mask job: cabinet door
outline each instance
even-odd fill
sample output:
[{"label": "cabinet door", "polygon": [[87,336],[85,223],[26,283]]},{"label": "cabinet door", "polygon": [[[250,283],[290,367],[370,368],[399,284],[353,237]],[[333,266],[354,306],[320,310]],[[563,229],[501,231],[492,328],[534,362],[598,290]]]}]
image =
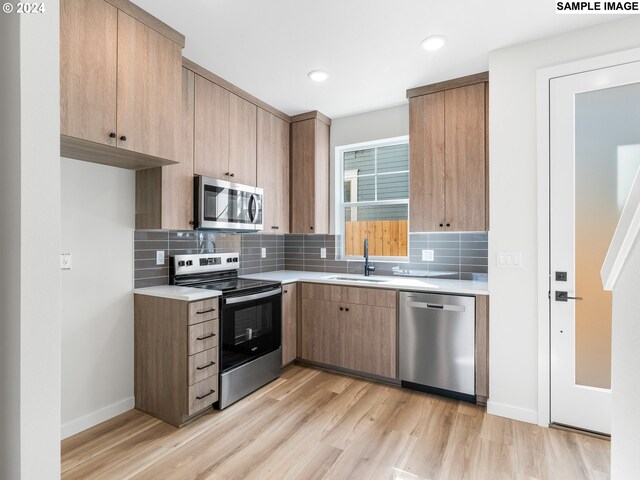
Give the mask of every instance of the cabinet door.
[{"label": "cabinet door", "polygon": [[450,225],[449,230],[458,231],[486,231],[486,202],[485,191],[486,187],[485,154],[485,84],[481,83],[445,91],[446,183],[445,191],[446,219]]},{"label": "cabinet door", "polygon": [[366,305],[346,304],[344,311],[340,312],[342,333],[342,353],[340,365],[341,367],[387,378],[396,378],[396,308],[377,307]]},{"label": "cabinet door", "polygon": [[277,233],[281,234],[288,233],[289,219],[289,123],[262,109],[258,109],[257,126],[257,186],[264,189],[264,217],[265,233]]},{"label": "cabinet door", "polygon": [[341,334],[342,317],[337,303],[319,300],[302,299],[302,313],[300,325],[300,357],[307,360],[328,365],[341,366],[342,346],[343,338]]},{"label": "cabinet door", "polygon": [[432,94],[410,98],[410,232],[426,232],[443,231],[445,223],[445,92],[439,92]]},{"label": "cabinet door", "polygon": [[181,47],[172,41],[123,12],[118,11],[117,123],[117,147],[178,162],[178,141],[182,131],[180,124],[182,81],[182,64]]},{"label": "cabinet door", "polygon": [[313,233],[320,234],[329,234],[329,212],[330,208],[329,189],[329,147],[330,127],[322,121],[315,119],[315,132],[314,181],[315,185],[314,190],[314,212]]},{"label": "cabinet door", "polygon": [[229,180],[225,174],[229,172],[229,124],[230,92],[196,74],[195,85],[195,129],[194,152],[194,173],[219,179]]},{"label": "cabinet door", "polygon": [[246,185],[256,186],[256,125],[257,107],[253,104],[234,94],[230,94],[229,156],[229,170],[231,176],[230,181]]},{"label": "cabinet door", "polygon": [[60,4],[60,64],[61,134],[112,146],[116,146],[116,139],[109,136],[111,132],[116,133],[116,93],[118,14],[117,8],[102,0],[62,0]]},{"label": "cabinet door", "polygon": [[182,72],[182,104],[180,128],[180,135],[178,145],[178,164],[162,167],[162,229],[187,230],[193,228],[193,191],[194,187],[193,176],[193,150],[194,128],[194,90],[195,74],[183,67]]},{"label": "cabinet door", "polygon": [[285,365],[296,359],[297,355],[297,289],[295,284],[283,285],[282,308],[282,364]]},{"label": "cabinet door", "polygon": [[291,233],[314,233],[315,213],[315,119],[305,120],[291,124],[291,189],[290,193],[291,201]]}]

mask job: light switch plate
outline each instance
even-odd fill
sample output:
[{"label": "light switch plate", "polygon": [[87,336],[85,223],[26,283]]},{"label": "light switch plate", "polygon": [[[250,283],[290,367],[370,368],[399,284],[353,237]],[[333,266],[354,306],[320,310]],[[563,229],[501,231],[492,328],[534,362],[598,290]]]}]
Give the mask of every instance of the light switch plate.
[{"label": "light switch plate", "polygon": [[162,251],[156,251],[156,265],[164,265],[165,259],[165,254],[164,250],[160,250]]},{"label": "light switch plate", "polygon": [[435,250],[423,249],[422,252],[422,261],[425,261],[432,262],[435,260],[434,251]]},{"label": "light switch plate", "polygon": [[72,258],[71,253],[65,253],[60,255],[60,266],[62,270],[71,270],[72,268]]},{"label": "light switch plate", "polygon": [[497,263],[498,267],[505,267],[518,268],[522,267],[523,261],[523,256],[522,252],[497,252]]},{"label": "light switch plate", "polygon": [[320,258],[325,259],[326,259],[326,248],[321,248],[320,251]]},{"label": "light switch plate", "polygon": [[261,247],[261,258],[266,258],[267,256],[267,249],[263,247],[262,249]]}]

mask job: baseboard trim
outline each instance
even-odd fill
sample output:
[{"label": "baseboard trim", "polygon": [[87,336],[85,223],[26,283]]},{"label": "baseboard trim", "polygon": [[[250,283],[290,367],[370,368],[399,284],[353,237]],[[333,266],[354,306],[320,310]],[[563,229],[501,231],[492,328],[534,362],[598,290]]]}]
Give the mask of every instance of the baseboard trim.
[{"label": "baseboard trim", "polygon": [[68,422],[61,426],[61,438],[64,439],[83,431],[96,425],[128,411],[134,408],[136,399],[132,396],[125,399],[107,406],[101,409]]},{"label": "baseboard trim", "polygon": [[537,411],[523,408],[501,403],[498,403],[488,400],[487,405],[487,413],[493,415],[504,417],[528,423],[538,424]]}]

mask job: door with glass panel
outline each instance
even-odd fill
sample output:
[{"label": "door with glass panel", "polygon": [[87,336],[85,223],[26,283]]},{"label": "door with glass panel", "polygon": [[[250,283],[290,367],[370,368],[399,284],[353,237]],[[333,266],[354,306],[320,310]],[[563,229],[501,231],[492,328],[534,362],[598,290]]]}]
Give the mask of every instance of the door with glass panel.
[{"label": "door with glass panel", "polygon": [[611,293],[603,290],[600,273],[608,248],[640,163],[640,63],[633,63],[552,79],[550,83],[550,261],[551,423],[609,434],[611,410]]}]

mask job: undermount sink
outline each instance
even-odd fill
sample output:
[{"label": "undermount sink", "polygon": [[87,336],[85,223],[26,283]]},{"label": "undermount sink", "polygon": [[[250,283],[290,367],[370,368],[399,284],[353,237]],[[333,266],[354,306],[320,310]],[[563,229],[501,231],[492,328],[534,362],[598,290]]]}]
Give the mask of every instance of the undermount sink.
[{"label": "undermount sink", "polygon": [[363,278],[353,277],[343,277],[337,276],[335,277],[330,277],[329,280],[345,281],[356,282],[379,283],[385,283],[389,281],[390,280],[382,279]]}]

